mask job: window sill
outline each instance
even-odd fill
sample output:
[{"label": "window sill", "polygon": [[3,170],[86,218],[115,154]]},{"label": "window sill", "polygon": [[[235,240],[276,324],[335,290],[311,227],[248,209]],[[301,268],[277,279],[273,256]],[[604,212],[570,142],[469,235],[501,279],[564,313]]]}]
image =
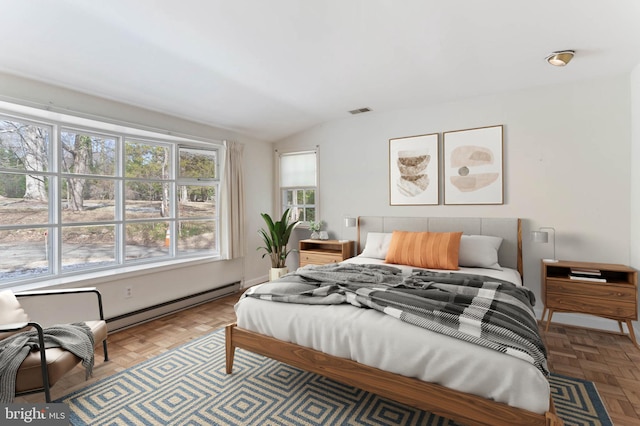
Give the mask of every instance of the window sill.
[{"label": "window sill", "polygon": [[185,259],[178,259],[157,263],[138,264],[110,270],[104,270],[48,279],[6,287],[14,292],[42,289],[52,287],[59,287],[71,288],[79,286],[91,286],[110,281],[143,275],[150,273],[158,273],[163,271],[189,267],[195,265],[213,262],[224,261],[220,256],[208,256]]}]

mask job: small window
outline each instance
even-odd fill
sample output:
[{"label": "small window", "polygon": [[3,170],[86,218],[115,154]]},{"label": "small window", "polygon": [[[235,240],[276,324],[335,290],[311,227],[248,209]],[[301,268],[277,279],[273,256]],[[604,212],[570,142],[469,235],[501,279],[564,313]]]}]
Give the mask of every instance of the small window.
[{"label": "small window", "polygon": [[281,200],[281,213],[290,207],[292,214],[292,219],[307,222],[319,220],[318,207],[318,149],[310,151],[278,153],[279,167],[279,184]]}]

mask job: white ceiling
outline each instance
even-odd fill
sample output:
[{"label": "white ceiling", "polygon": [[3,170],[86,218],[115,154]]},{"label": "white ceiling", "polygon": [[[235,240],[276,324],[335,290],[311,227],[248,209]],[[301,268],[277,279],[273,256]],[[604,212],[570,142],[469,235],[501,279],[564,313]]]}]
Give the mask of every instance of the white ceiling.
[{"label": "white ceiling", "polygon": [[[347,111],[366,106],[375,111],[395,110],[520,89],[627,73],[640,63],[640,0],[446,0],[47,0],[0,0],[0,71],[15,74],[188,119],[229,129],[264,140],[275,140],[327,121],[349,117]],[[552,50],[575,49],[577,57],[565,68],[553,68],[543,60]]]}]

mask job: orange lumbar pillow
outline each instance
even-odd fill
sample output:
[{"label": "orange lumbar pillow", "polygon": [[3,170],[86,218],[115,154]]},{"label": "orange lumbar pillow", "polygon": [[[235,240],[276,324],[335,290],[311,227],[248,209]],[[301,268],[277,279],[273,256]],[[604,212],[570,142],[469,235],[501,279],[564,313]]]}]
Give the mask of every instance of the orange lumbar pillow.
[{"label": "orange lumbar pillow", "polygon": [[455,270],[459,269],[458,264],[459,249],[462,232],[420,232],[394,231],[391,238],[391,242],[385,260],[386,263],[402,264],[425,268]]}]

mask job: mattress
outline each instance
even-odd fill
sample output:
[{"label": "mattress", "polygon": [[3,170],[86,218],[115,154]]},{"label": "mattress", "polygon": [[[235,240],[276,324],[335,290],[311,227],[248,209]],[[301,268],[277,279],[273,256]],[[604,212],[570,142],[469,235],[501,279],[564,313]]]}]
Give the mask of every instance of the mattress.
[{"label": "mattress", "polygon": [[[237,324],[241,328],[317,350],[339,357],[350,359],[366,365],[397,374],[439,384],[455,390],[476,395],[540,414],[549,410],[550,391],[547,377],[532,364],[518,358],[417,327],[371,309],[362,309],[349,305],[301,305],[248,298],[243,298],[236,304]],[[522,285],[519,274],[515,271],[505,268],[501,271],[466,267],[463,271],[505,279],[515,280],[517,285]],[[348,261],[356,263],[385,263],[379,260],[356,257]],[[413,268],[399,266],[407,272]],[[258,286],[270,286],[267,282]]]}]

